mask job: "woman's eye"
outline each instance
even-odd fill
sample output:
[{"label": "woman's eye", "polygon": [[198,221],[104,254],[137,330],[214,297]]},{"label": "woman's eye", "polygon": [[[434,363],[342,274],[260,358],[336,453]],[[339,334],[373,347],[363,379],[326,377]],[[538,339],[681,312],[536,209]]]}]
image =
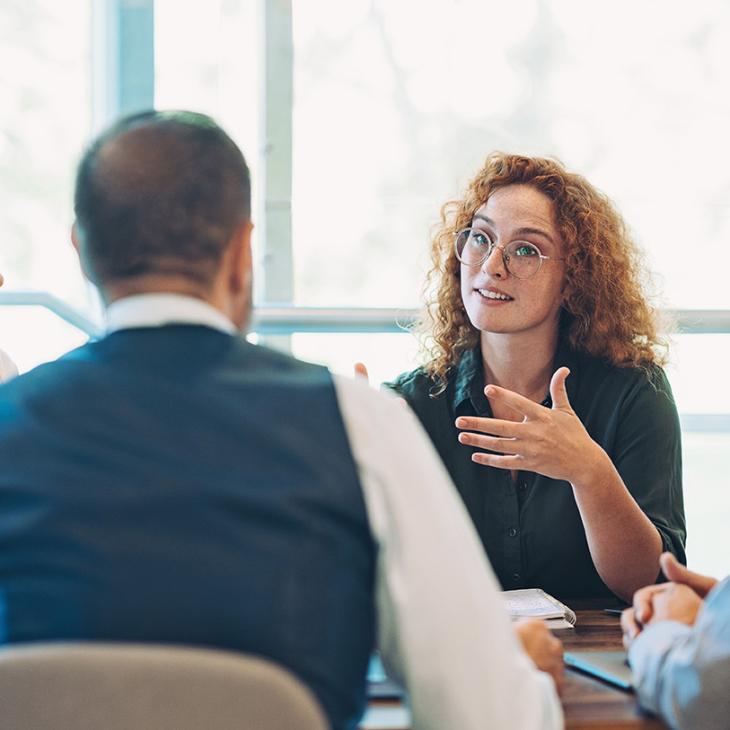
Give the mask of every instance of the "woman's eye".
[{"label": "woman's eye", "polygon": [[525,243],[521,243],[513,247],[512,254],[517,257],[525,257],[538,256],[539,252],[536,247],[531,244]]},{"label": "woman's eye", "polygon": [[472,240],[474,244],[481,247],[482,246],[488,247],[490,245],[491,241],[487,235],[475,231],[472,235]]}]

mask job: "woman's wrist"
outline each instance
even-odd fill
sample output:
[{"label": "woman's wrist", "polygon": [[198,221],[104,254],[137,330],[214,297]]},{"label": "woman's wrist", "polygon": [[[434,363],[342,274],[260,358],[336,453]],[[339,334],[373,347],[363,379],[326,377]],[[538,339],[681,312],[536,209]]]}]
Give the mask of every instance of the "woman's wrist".
[{"label": "woman's wrist", "polygon": [[611,480],[615,468],[609,456],[599,444],[591,440],[591,447],[576,460],[576,468],[569,481],[574,489],[581,490],[594,488]]}]

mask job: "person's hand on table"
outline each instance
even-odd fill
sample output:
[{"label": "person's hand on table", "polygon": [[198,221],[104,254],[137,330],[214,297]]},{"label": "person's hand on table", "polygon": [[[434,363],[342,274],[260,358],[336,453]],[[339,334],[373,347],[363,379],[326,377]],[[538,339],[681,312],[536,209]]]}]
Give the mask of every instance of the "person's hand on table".
[{"label": "person's hand on table", "polygon": [[552,407],[548,408],[506,389],[493,385],[486,386],[485,393],[490,400],[498,400],[524,417],[520,422],[478,417],[458,417],[454,425],[462,431],[458,437],[460,443],[498,453],[475,452],[471,457],[474,462],[503,469],[533,471],[551,478],[581,484],[590,483],[596,470],[601,468],[607,457],[599,445],[592,439],[571,406],[564,383],[571,371],[562,366],[553,375],[550,385]]},{"label": "person's hand on table", "polygon": [[667,583],[643,588],[636,593],[633,606],[623,611],[621,618],[624,646],[627,650],[634,640],[645,627],[661,621],[676,621],[692,626],[703,604],[703,600],[690,586],[674,583]]},{"label": "person's hand on table", "polygon": [[652,604],[653,613],[649,623],[664,621],[677,621],[690,626],[694,624],[697,616],[704,602],[695,591],[685,585],[670,582],[667,589],[656,594],[653,599]]},{"label": "person's hand on table", "polygon": [[554,637],[543,621],[538,619],[529,619],[514,623],[514,630],[521,643],[523,648],[538,669],[550,675],[556,685],[556,690],[560,693],[562,689],[564,676],[563,649],[562,642]]},{"label": "person's hand on table", "polygon": [[632,607],[627,609],[622,613],[621,622],[624,645],[627,649],[644,627],[658,621],[667,620],[678,621],[689,625],[693,625],[705,597],[717,583],[716,579],[694,572],[681,565],[671,553],[665,552],[660,557],[660,565],[665,576],[672,582],[648,586],[635,593]]}]

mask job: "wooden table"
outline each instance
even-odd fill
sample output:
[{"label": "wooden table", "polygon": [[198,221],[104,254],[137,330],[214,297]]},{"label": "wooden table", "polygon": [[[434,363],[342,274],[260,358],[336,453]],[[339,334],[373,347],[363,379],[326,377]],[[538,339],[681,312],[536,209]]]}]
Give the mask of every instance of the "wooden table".
[{"label": "wooden table", "polygon": [[[666,727],[661,721],[640,712],[634,693],[626,692],[579,672],[566,668],[564,690],[561,698],[565,715],[566,727],[570,730],[624,730],[628,729],[659,730]],[[575,602],[570,603],[576,610],[578,619],[576,628],[553,632],[563,641],[565,650],[615,650],[622,649],[620,624],[618,616],[605,613],[602,609],[606,602]],[[362,726],[363,730],[408,730],[409,722],[398,702],[371,702],[369,711]]]},{"label": "wooden table", "polygon": [[[566,727],[572,730],[592,729],[615,730],[628,728],[655,729],[666,728],[664,724],[655,718],[647,716],[639,710],[635,695],[613,687],[604,682],[573,670],[566,669],[564,690],[561,698],[565,715]],[[566,651],[579,650],[617,650],[622,648],[620,624],[618,616],[605,613],[595,602],[574,602],[578,619],[575,628],[553,632],[562,640]]]}]

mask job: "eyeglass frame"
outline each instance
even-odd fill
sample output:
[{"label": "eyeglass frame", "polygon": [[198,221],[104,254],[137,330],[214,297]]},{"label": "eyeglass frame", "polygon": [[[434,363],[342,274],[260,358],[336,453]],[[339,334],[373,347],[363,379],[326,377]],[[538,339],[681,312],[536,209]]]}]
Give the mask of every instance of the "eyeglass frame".
[{"label": "eyeglass frame", "polygon": [[[506,252],[504,245],[496,243],[486,231],[469,226],[454,233],[454,249],[457,260],[463,265],[473,268],[481,267],[490,257],[496,248],[500,250],[503,264],[508,273],[518,279],[525,280],[532,278],[538,274],[542,266],[543,260],[563,261],[566,259],[544,255],[538,245],[529,241],[525,241],[521,239],[517,239],[510,241],[508,245],[515,243],[523,243],[533,247],[537,252],[539,259],[539,265],[535,272],[526,277],[516,275],[509,267],[509,262],[510,256]],[[463,261],[459,254],[458,245],[459,237],[467,231],[476,231],[486,236],[490,242],[490,246],[487,252],[481,260],[477,263],[471,264]]]}]

